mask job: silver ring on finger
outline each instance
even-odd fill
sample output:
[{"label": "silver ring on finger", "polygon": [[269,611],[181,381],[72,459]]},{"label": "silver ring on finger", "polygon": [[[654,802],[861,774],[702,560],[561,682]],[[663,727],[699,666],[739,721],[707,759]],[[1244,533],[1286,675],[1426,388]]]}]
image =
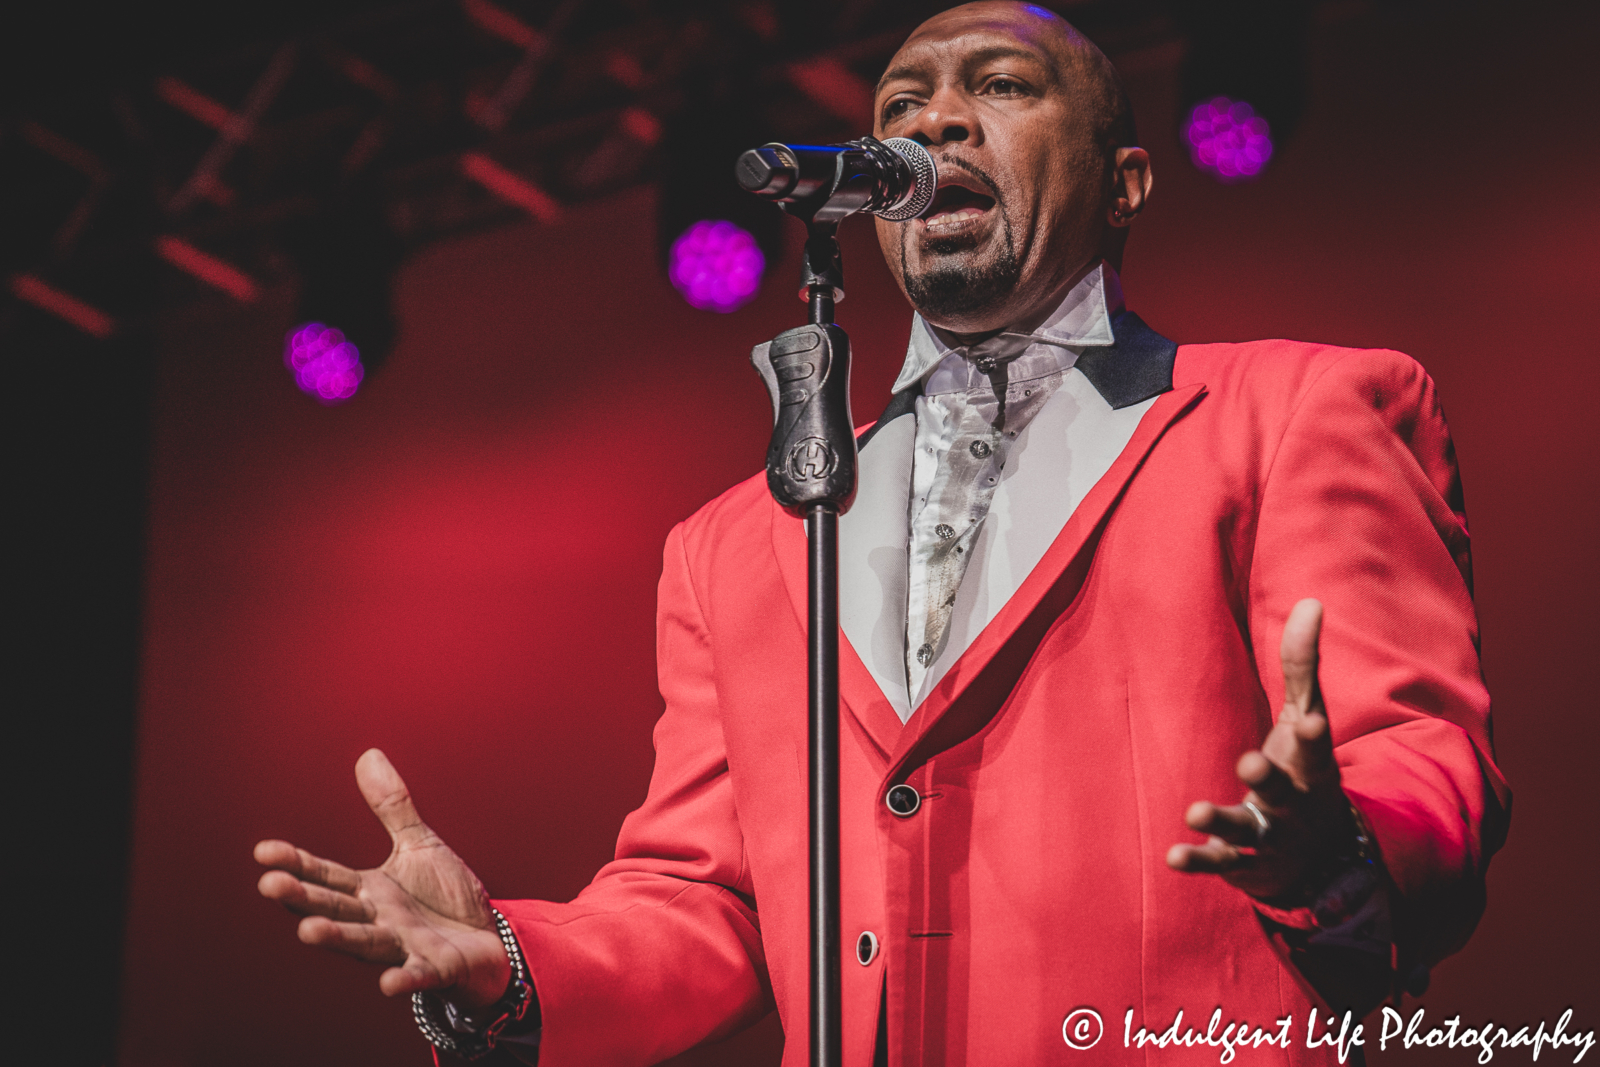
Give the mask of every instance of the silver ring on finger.
[{"label": "silver ring on finger", "polygon": [[1255,803],[1249,800],[1245,800],[1242,805],[1249,811],[1255,822],[1255,829],[1256,847],[1263,847],[1272,825],[1270,820]]}]

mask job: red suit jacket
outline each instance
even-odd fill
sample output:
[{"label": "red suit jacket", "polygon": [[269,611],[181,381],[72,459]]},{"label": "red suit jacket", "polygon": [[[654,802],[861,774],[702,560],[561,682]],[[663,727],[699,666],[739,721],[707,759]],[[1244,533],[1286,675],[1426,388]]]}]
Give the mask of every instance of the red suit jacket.
[{"label": "red suit jacket", "polygon": [[[1293,1017],[1289,1043],[1239,1051],[1249,1062],[1333,1062],[1334,1049],[1305,1047],[1312,995],[1268,939],[1248,897],[1215,878],[1177,874],[1163,862],[1192,800],[1238,798],[1237,759],[1262,741],[1283,698],[1277,646],[1289,607],[1306,595],[1324,601],[1320,674],[1346,790],[1368,820],[1392,882],[1401,953],[1426,965],[1461,946],[1481,911],[1484,871],[1510,798],[1492,758],[1488,696],[1481,678],[1465,516],[1451,442],[1429,377],[1400,353],[1267,341],[1178,347],[1167,388],[1016,594],[903,727],[847,641],[841,649],[845,1064],[870,1064],[884,990],[891,1064],[1127,1063],[1123,1021],[1161,1033],[1179,1012],[1202,1034],[1212,1013],[1276,1035],[1277,1019]],[[658,655],[666,711],[655,730],[656,764],[646,802],[624,823],[614,860],[574,902],[499,901],[526,951],[544,1018],[540,1065],[648,1064],[751,1024],[776,1005],[788,1036],[785,1067],[807,1062],[805,540],[802,523],[780,511],[757,476],[716,499],[670,533],[659,594]],[[1097,1011],[1104,1033],[1088,1051],[1069,1049],[1062,1023],[1080,1007]],[[921,809],[904,819],[886,809],[885,791],[903,781],[920,791]],[[1163,1061],[1218,1063],[1217,1046],[1153,1051]],[[847,948],[871,930],[883,949],[865,966]]]}]

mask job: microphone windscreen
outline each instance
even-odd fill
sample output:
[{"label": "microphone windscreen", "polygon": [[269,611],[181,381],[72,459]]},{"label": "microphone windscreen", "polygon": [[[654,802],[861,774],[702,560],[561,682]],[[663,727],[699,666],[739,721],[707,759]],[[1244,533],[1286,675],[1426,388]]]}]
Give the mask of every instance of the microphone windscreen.
[{"label": "microphone windscreen", "polygon": [[881,142],[905,161],[912,176],[911,186],[904,198],[892,206],[871,212],[889,221],[903,221],[917,217],[924,213],[932,203],[937,189],[937,172],[933,158],[923,145],[909,138],[893,137]]}]

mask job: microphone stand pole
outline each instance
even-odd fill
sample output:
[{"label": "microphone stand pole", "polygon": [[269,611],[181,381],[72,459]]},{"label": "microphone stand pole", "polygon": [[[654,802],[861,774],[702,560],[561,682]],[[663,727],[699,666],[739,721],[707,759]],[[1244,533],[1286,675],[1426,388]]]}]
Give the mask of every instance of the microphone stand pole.
[{"label": "microphone stand pole", "polygon": [[[811,1064],[815,1067],[838,1067],[842,1062],[841,932],[840,897],[838,618],[838,501],[813,503],[807,511],[808,557],[809,830],[811,918],[810,923]],[[808,320],[811,325],[833,324],[835,296],[832,282],[817,283],[808,278]],[[808,233],[807,264],[812,265],[812,244],[832,246],[831,264],[839,266],[839,251],[831,231],[824,238]],[[848,350],[843,347],[844,365],[833,367],[848,383]],[[854,452],[853,426],[848,448]]]},{"label": "microphone stand pole", "polygon": [[847,335],[833,322],[835,302],[843,297],[841,260],[836,237],[837,220],[821,222],[809,218],[801,291],[808,304],[808,325],[781,334],[753,359],[774,398],[775,427],[768,453],[768,484],[778,502],[806,522],[808,545],[808,660],[810,976],[810,1064],[814,1067],[841,1067],[842,1043],[839,785],[838,595],[838,517],[853,501],[856,478],[856,444],[849,409],[849,344]]}]

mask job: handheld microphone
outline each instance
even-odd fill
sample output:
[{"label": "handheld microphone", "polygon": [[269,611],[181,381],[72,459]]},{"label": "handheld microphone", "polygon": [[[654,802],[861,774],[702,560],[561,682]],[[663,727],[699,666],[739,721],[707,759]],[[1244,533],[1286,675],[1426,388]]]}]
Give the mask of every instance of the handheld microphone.
[{"label": "handheld microphone", "polygon": [[931,155],[916,141],[898,136],[881,142],[870,136],[842,144],[823,146],[771,143],[745,152],[736,163],[735,176],[742,189],[778,203],[786,212],[821,222],[834,222],[862,210],[891,221],[904,221],[921,215],[932,203],[937,186],[936,169]]}]

